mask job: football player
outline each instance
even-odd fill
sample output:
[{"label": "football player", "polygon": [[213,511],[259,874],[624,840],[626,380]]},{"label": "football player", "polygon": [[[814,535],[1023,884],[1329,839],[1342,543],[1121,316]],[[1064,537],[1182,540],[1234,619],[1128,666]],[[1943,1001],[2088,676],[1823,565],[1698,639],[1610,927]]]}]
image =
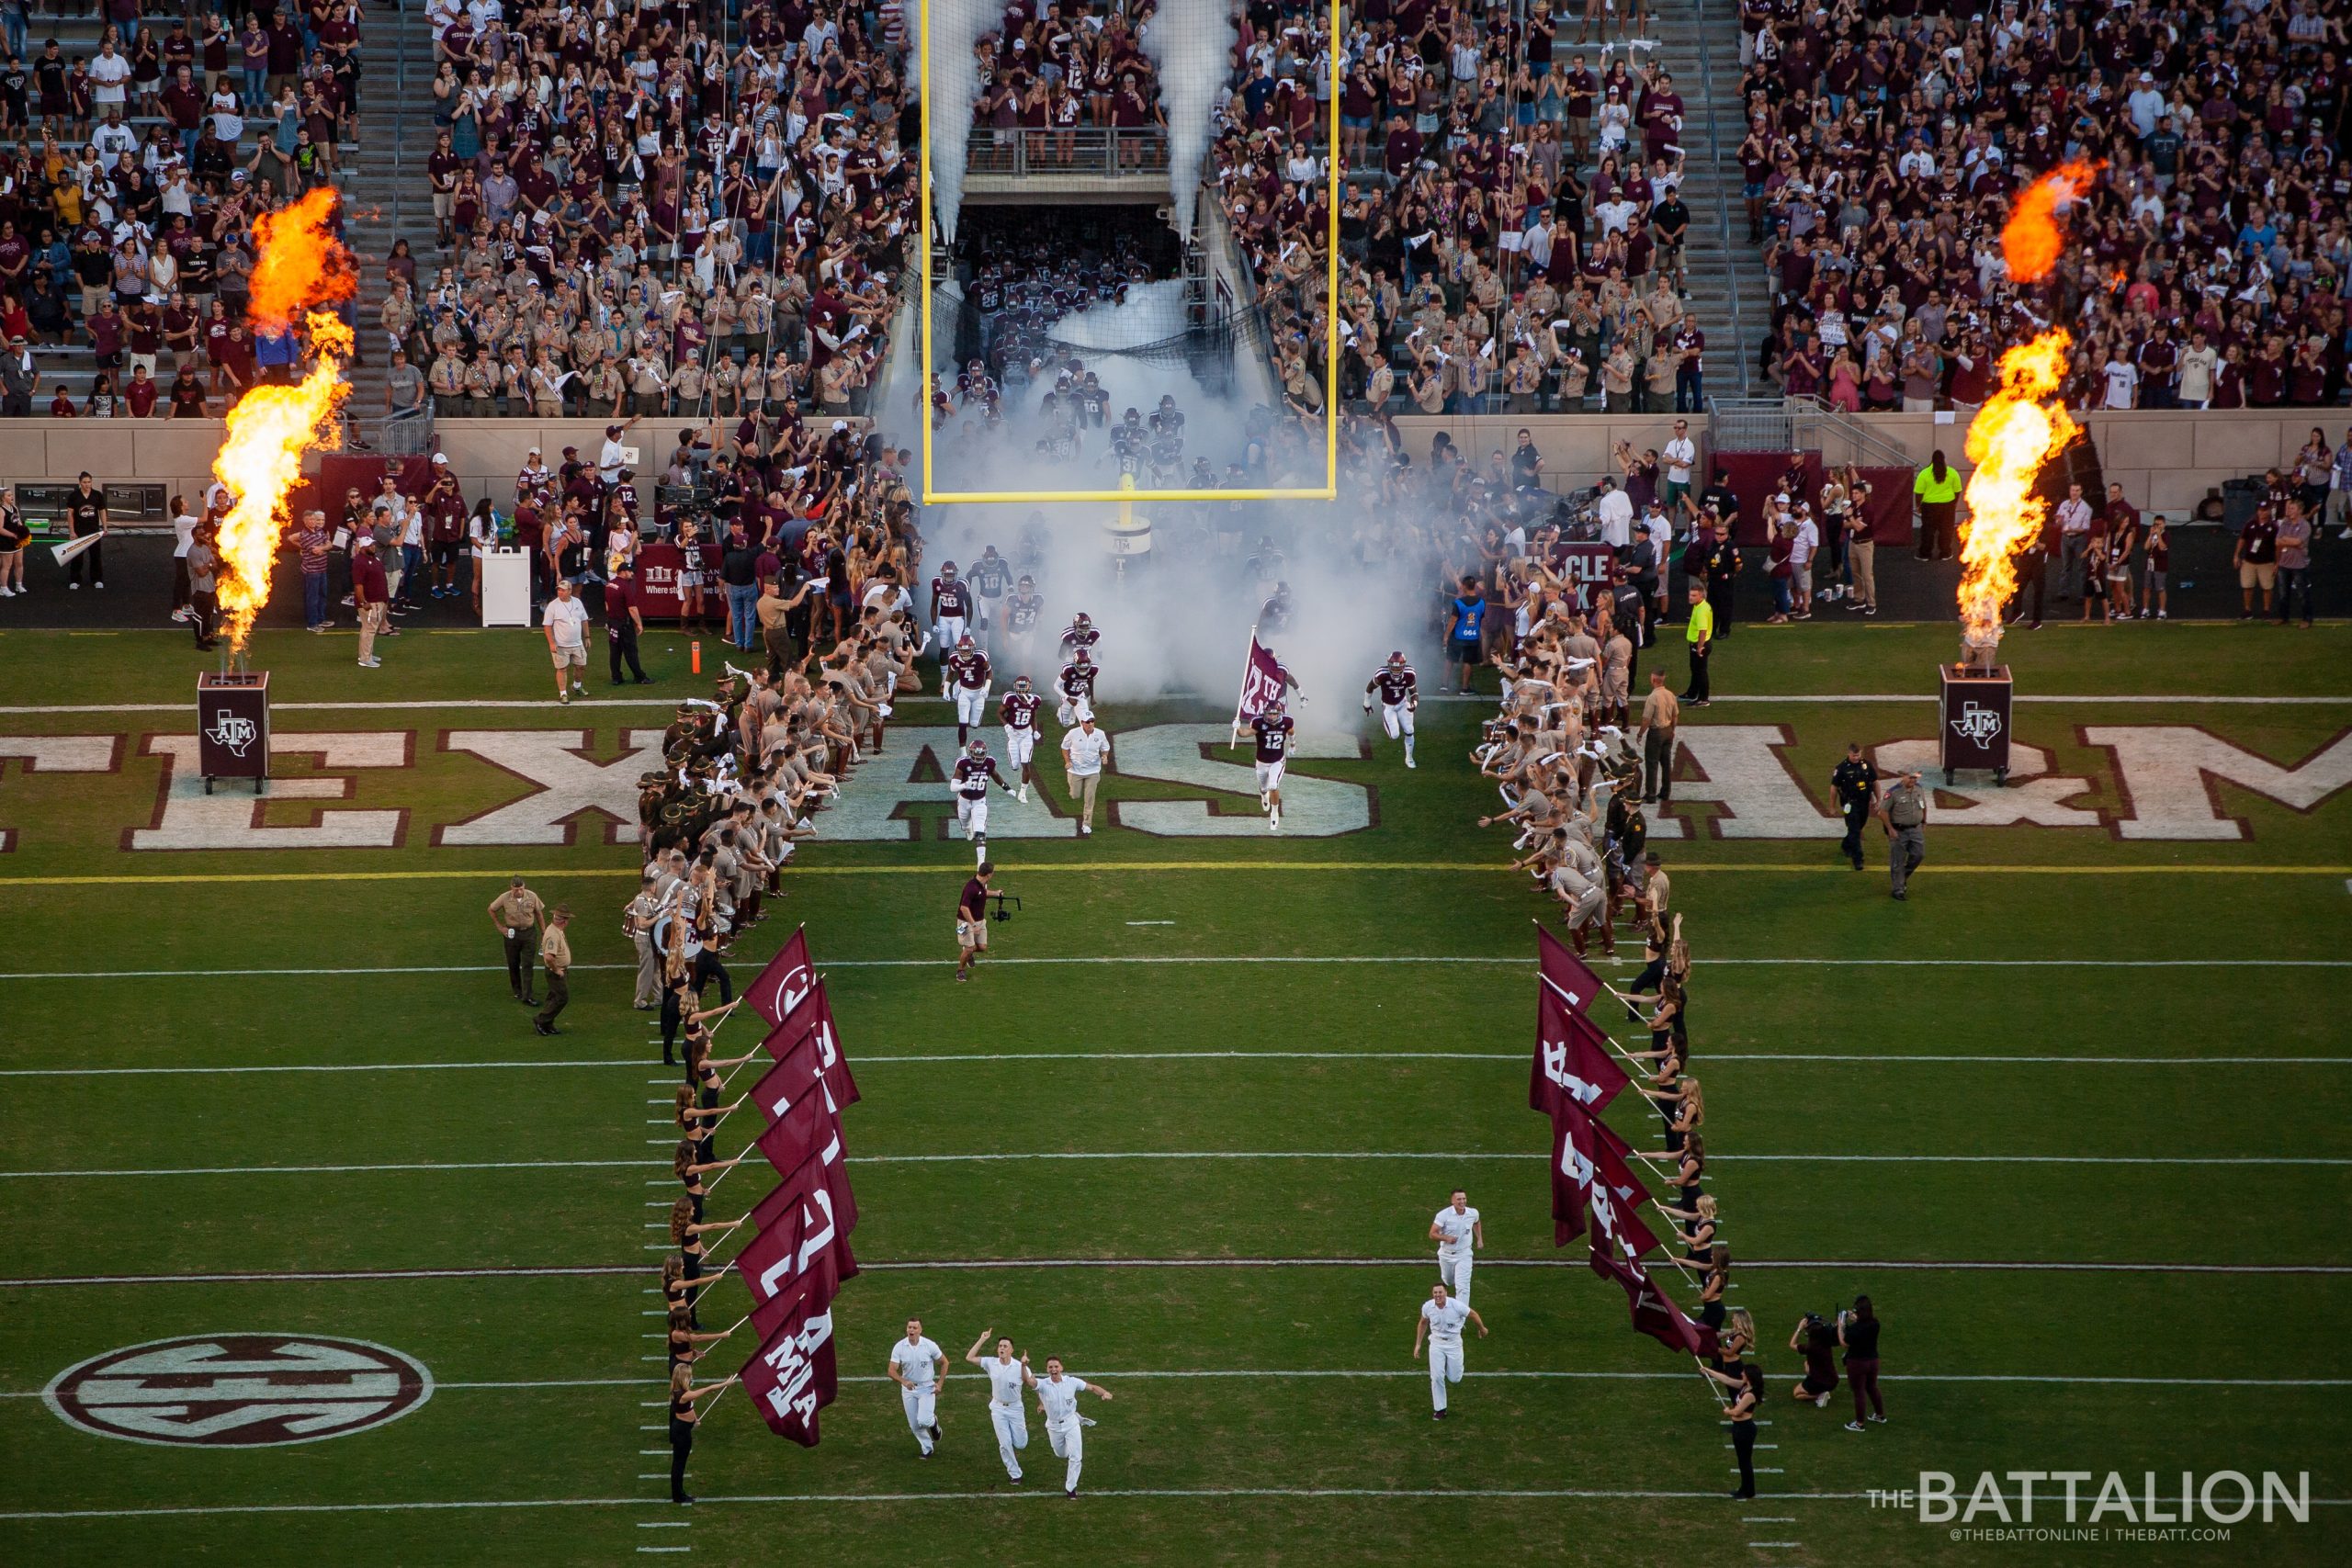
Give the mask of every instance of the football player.
[{"label": "football player", "polygon": [[1033,576],[1024,572],[1018,580],[1014,592],[1006,600],[1002,619],[1004,643],[1000,652],[1016,670],[1034,664],[1036,637],[1045,605]]},{"label": "football player", "polygon": [[1288,628],[1293,610],[1291,592],[1286,581],[1277,581],[1272,595],[1261,603],[1256,628],[1261,638],[1281,634]]},{"label": "football player", "polygon": [[1364,687],[1364,712],[1371,713],[1374,693],[1379,696],[1383,726],[1389,739],[1402,740],[1407,769],[1415,768],[1415,716],[1418,705],[1417,676],[1402,650],[1395,650]]},{"label": "football player", "polygon": [[980,558],[973,564],[966,579],[976,597],[976,627],[984,645],[1003,650],[994,638],[1001,632],[1001,603],[1012,578],[1010,565],[992,544],[986,547]]},{"label": "football player", "polygon": [[1283,704],[1278,699],[1250,721],[1255,742],[1256,777],[1262,808],[1268,812],[1270,831],[1279,831],[1281,821],[1281,784],[1294,736],[1295,722],[1285,712]]},{"label": "football player", "polygon": [[974,845],[977,863],[987,861],[986,842],[989,791],[991,784],[1012,794],[1012,786],[1005,781],[982,740],[975,739],[968,743],[954,768],[953,788],[956,798],[957,819],[963,827],[967,840]]},{"label": "football player", "polygon": [[1057,710],[1057,720],[1066,727],[1072,726],[1091,716],[1095,685],[1099,671],[1084,646],[1077,649],[1057,679],[1061,699]]},{"label": "football player", "polygon": [[1060,646],[1064,658],[1069,659],[1080,652],[1091,653],[1099,640],[1100,633],[1085,612],[1079,612],[1061,636]]},{"label": "football player", "polygon": [[956,649],[968,631],[972,604],[971,588],[958,576],[955,561],[947,559],[931,584],[931,620],[940,646],[944,650]]},{"label": "football player", "polygon": [[1012,687],[1001,699],[1001,711],[1007,750],[1007,764],[1017,769],[1019,783],[1015,791],[1016,800],[1025,803],[1029,785],[1035,778],[1033,760],[1037,734],[1036,715],[1042,699],[1033,691],[1030,678],[1025,674],[1017,677]]},{"label": "football player", "polygon": [[992,676],[989,661],[968,633],[960,637],[944,660],[944,671],[956,705],[959,747],[970,739],[969,729],[984,723]]}]

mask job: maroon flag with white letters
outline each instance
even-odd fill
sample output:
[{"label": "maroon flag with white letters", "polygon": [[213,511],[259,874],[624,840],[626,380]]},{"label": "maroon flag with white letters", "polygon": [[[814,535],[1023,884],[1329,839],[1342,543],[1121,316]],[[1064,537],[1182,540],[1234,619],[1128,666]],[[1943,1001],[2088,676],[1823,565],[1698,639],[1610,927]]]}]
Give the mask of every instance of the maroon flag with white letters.
[{"label": "maroon flag with white letters", "polygon": [[764,1229],[775,1224],[797,1182],[811,1166],[817,1168],[816,1179],[831,1195],[840,1234],[845,1237],[856,1227],[858,1210],[844,1165],[845,1151],[839,1127],[820,1128],[809,1156],[791,1171],[784,1173],[786,1179],[750,1212],[752,1224]]},{"label": "maroon flag with white letters", "polygon": [[1566,999],[1575,1011],[1582,1015],[1607,989],[1600,978],[1569,947],[1539,924],[1539,968],[1543,980]]},{"label": "maroon flag with white letters", "polygon": [[1530,1107],[1558,1117],[1562,1104],[1571,1101],[1589,1113],[1599,1113],[1631,1082],[1629,1076],[1610,1053],[1605,1033],[1575,1010],[1558,992],[1547,986],[1539,987],[1539,1036],[1531,1071]]},{"label": "maroon flag with white letters", "polygon": [[771,1029],[778,1025],[816,983],[804,927],[797,931],[746,988],[743,997]]},{"label": "maroon flag with white letters", "polygon": [[755,1408],[773,1431],[808,1448],[819,1443],[817,1412],[838,1397],[838,1380],[829,1296],[807,1281],[773,1302],[774,1325],[763,1337],[760,1349],[742,1368],[741,1382]]},{"label": "maroon flag with white letters", "polygon": [[1597,1123],[1572,1100],[1564,1100],[1554,1115],[1554,1145],[1551,1173],[1552,1208],[1555,1229],[1555,1247],[1564,1247],[1585,1232],[1588,1212],[1587,1199],[1598,1164],[1593,1128]]},{"label": "maroon flag with white letters", "polygon": [[754,1141],[780,1174],[787,1177],[840,1132],[838,1108],[817,1065],[818,1057],[813,1042],[806,1038],[755,1083],[748,1097],[770,1123]]},{"label": "maroon flag with white letters", "polygon": [[810,1310],[828,1307],[841,1282],[858,1272],[836,1221],[834,1204],[820,1167],[804,1165],[754,1211],[755,1235],[736,1255],[733,1264],[750,1290],[756,1325],[764,1334],[774,1324],[759,1322],[761,1311],[789,1296],[805,1282],[815,1292]]},{"label": "maroon flag with white letters", "polygon": [[820,1065],[837,1106],[854,1104],[862,1098],[847,1063],[839,1048],[837,1032],[823,981],[817,979],[763,1041],[763,1047],[778,1062],[805,1037],[815,1039]]},{"label": "maroon flag with white letters", "polygon": [[1719,1352],[1716,1330],[1692,1321],[1670,1300],[1639,1261],[1623,1255],[1618,1247],[1597,1230],[1591,1239],[1589,1263],[1594,1273],[1614,1280],[1625,1291],[1634,1328],[1668,1347],[1702,1358],[1712,1358]]},{"label": "maroon flag with white letters", "polygon": [[1593,1120],[1594,1178],[1586,1195],[1595,1229],[1614,1236],[1627,1254],[1636,1257],[1660,1248],[1659,1241],[1645,1224],[1641,1211],[1651,1202],[1651,1194],[1631,1169],[1632,1149],[1605,1122]]},{"label": "maroon flag with white letters", "polygon": [[1284,695],[1287,674],[1271,649],[1261,644],[1252,632],[1232,727],[1232,735],[1238,739],[1242,726],[1254,719]]}]

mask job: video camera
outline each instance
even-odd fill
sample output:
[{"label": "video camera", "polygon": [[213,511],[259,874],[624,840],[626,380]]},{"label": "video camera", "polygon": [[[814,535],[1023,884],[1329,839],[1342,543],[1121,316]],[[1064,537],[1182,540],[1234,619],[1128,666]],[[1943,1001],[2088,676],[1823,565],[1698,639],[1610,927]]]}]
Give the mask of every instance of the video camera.
[{"label": "video camera", "polygon": [[1023,905],[1020,897],[1002,892],[991,891],[986,896],[994,901],[995,907],[990,917],[999,921],[1010,920]]}]

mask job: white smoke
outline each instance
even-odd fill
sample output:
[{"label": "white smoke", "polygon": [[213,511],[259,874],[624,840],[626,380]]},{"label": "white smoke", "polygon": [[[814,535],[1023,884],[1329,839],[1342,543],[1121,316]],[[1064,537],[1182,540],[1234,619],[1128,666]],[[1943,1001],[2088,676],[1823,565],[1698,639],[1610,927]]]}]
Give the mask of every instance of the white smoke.
[{"label": "white smoke", "polygon": [[1214,111],[1223,96],[1230,73],[1230,55],[1237,38],[1231,0],[1161,0],[1140,41],[1144,51],[1156,64],[1161,104],[1168,122],[1170,191],[1179,235],[1189,243],[1193,229],[1202,167],[1210,139]]},{"label": "white smoke", "polygon": [[[931,175],[938,224],[945,243],[954,243],[964,192],[967,161],[967,141],[981,88],[976,46],[980,39],[1001,26],[1001,11],[987,0],[933,0],[928,8],[932,25],[927,37],[918,20],[917,51],[928,50],[928,93]],[[911,73],[921,82],[923,67]],[[917,6],[915,15],[920,18],[925,8]]]}]

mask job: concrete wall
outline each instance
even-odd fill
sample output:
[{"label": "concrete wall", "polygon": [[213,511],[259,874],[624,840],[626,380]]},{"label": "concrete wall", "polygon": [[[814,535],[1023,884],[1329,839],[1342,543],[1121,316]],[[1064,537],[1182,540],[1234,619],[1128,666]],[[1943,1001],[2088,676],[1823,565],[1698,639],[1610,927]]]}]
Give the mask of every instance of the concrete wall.
[{"label": "concrete wall", "polygon": [[[2352,415],[2343,409],[2288,411],[2091,412],[2082,417],[2098,443],[2108,477],[2142,507],[2183,513],[2225,479],[2289,465],[2314,424],[2340,443]],[[220,421],[62,421],[0,419],[0,477],[22,482],[71,481],[85,468],[103,479],[141,478],[191,492],[209,482],[210,460],[221,436]],[[1638,449],[1664,446],[1673,415],[1496,415],[1399,417],[1396,422],[1417,463],[1425,459],[1432,434],[1443,429],[1473,461],[1515,447],[1517,431],[1528,428],[1543,454],[1547,483],[1563,490],[1589,484],[1608,471],[1612,443],[1623,439]],[[489,493],[504,502],[529,447],[538,445],[552,467],[568,443],[593,459],[603,440],[603,421],[517,419],[436,421],[436,439],[470,498]],[[1930,414],[1859,415],[1873,435],[1922,464],[1938,446],[1962,466],[1965,421],[1939,424]],[[646,420],[630,434],[643,454],[639,471],[650,477],[665,466],[684,419]],[[1855,457],[1832,437],[1824,455],[1835,463]],[[1706,422],[1694,416],[1692,431],[1703,439]]]}]

